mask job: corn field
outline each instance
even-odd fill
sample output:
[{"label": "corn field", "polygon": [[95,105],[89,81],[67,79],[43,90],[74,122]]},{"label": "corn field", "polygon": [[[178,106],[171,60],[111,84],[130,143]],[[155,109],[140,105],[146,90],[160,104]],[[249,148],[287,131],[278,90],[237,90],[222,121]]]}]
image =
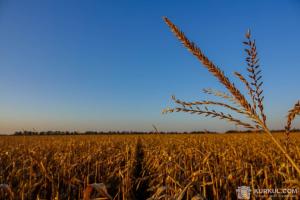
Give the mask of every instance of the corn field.
[{"label": "corn field", "polygon": [[[251,133],[247,134],[214,134],[192,135],[133,135],[69,136],[0,136],[0,199],[82,199],[86,200],[93,199],[145,199],[154,200],[158,199],[169,200],[190,199],[194,200],[209,199],[237,199],[236,189],[240,186],[250,186],[252,199],[268,199],[270,195],[258,196],[253,193],[254,189],[265,188],[294,188],[298,190],[300,185],[299,178],[297,173],[282,153],[277,151],[275,145],[266,134]],[[290,137],[290,146],[288,150],[292,158],[300,165],[300,136],[293,132]],[[285,139],[284,133],[274,134],[277,140],[283,143]],[[298,199],[298,196],[290,195],[278,199]]]}]

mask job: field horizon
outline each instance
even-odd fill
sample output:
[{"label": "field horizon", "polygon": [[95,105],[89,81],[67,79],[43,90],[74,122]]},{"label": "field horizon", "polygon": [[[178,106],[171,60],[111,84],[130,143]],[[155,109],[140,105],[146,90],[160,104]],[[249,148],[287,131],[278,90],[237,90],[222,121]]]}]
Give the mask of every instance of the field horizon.
[{"label": "field horizon", "polygon": [[[122,131],[58,131],[54,130],[44,131],[33,131],[26,130],[22,131],[17,131],[12,134],[0,134],[0,136],[43,136],[51,135],[55,136],[55,135],[59,136],[60,135],[71,135],[69,136],[76,135],[144,135],[159,134],[164,135],[171,134],[169,135],[176,134],[186,134],[190,135],[205,134],[232,134],[230,133],[239,134],[255,134],[260,133],[260,134],[264,133],[263,131],[247,130],[227,130],[223,132],[205,130],[193,131],[160,131],[156,130],[150,131],[130,131],[126,130]],[[285,134],[286,130],[279,129],[277,130],[270,130],[271,133],[281,134]],[[289,131],[292,133],[300,133],[300,129],[293,129]]]}]

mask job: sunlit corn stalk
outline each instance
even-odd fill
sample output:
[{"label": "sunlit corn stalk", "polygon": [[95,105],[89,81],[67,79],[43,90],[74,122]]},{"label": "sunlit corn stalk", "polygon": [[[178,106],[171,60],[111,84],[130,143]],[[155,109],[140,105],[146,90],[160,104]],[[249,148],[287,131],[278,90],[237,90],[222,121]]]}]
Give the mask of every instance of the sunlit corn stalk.
[{"label": "sunlit corn stalk", "polygon": [[293,108],[289,110],[287,118],[287,122],[285,127],[286,141],[286,145],[287,149],[289,147],[290,139],[290,132],[292,121],[295,119],[296,115],[300,115],[300,101],[298,101],[294,106]]},{"label": "sunlit corn stalk", "polygon": [[[244,128],[255,130],[260,129],[267,133],[275,144],[285,156],[300,175],[300,170],[295,162],[277,140],[273,136],[266,124],[266,115],[264,114],[263,97],[262,95],[263,91],[261,87],[263,83],[261,80],[261,71],[259,67],[259,60],[257,56],[256,45],[255,40],[252,40],[250,30],[246,34],[246,41],[243,43],[247,46],[245,50],[247,53],[246,62],[248,66],[247,69],[251,83],[241,74],[235,71],[235,74],[245,86],[253,103],[249,103],[246,97],[240,92],[219,67],[216,66],[212,61],[208,59],[197,45],[189,40],[181,30],[171,22],[168,18],[164,17],[166,23],[175,35],[182,43],[203,65],[229,92],[228,96],[223,92],[219,93],[216,96],[222,97],[226,100],[230,100],[237,105],[236,107],[220,102],[206,101],[188,102],[180,101],[173,96],[172,98],[179,107],[165,109],[162,113],[183,112],[208,116],[226,120]],[[202,108],[199,107],[204,105],[211,106],[217,106],[225,108],[236,113],[237,114],[246,116],[250,122],[244,122],[234,117],[229,114],[225,114],[206,107]],[[210,92],[214,94],[216,93]]]}]

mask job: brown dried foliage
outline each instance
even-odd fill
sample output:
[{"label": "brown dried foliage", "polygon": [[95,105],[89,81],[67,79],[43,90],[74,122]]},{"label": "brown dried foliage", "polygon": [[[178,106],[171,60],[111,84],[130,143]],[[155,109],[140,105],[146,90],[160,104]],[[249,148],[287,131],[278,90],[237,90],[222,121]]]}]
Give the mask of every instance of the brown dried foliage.
[{"label": "brown dried foliage", "polygon": [[293,108],[289,110],[287,118],[287,122],[285,128],[286,132],[285,133],[287,137],[287,146],[288,146],[290,138],[289,139],[290,135],[291,125],[293,121],[297,115],[300,115],[300,101],[298,101],[294,106]]},{"label": "brown dried foliage", "polygon": [[[272,140],[289,161],[294,167],[300,176],[300,170],[295,162],[287,153],[287,152],[278,141],[274,138],[266,124],[266,116],[264,112],[263,99],[264,99],[262,87],[263,83],[261,80],[262,79],[258,55],[255,40],[252,39],[250,29],[246,34],[246,41],[242,43],[246,46],[245,50],[247,54],[246,59],[248,75],[249,81],[241,74],[235,71],[235,74],[245,86],[252,102],[250,104],[247,99],[235,86],[224,73],[224,72],[205,56],[201,49],[194,43],[190,41],[180,29],[171,22],[168,18],[164,17],[164,20],[174,34],[182,43],[203,65],[214,77],[218,79],[221,84],[227,89],[230,94],[226,94],[225,92],[220,92],[212,90],[205,90],[204,92],[220,97],[234,104],[234,106],[222,102],[206,101],[187,102],[179,100],[174,97],[171,97],[178,106],[174,108],[168,108],[162,111],[163,113],[184,112],[214,117],[226,120],[242,127],[255,130],[260,129],[262,130],[270,136]],[[215,111],[214,109],[209,109],[205,106],[204,109],[199,108],[200,105],[217,106],[223,107],[228,110],[245,116],[251,122],[245,122],[222,112]],[[289,130],[291,122],[299,111],[299,106],[295,106],[295,108],[290,111],[286,130]]]},{"label": "brown dried foliage", "polygon": [[[220,199],[225,200],[236,199],[236,188],[240,185],[248,185],[252,188],[293,188],[300,189],[299,176],[291,164],[284,159],[284,155],[278,151],[268,135],[252,133],[254,134],[177,134],[128,135],[70,136],[28,136],[24,138],[19,136],[0,136],[0,199],[11,200],[27,199],[94,200],[135,200],[146,199],[151,200]],[[291,141],[290,155],[300,164],[300,134],[291,134],[295,140]],[[284,140],[284,134],[274,134],[278,140]],[[43,161],[43,168],[39,163]],[[292,199],[291,194],[287,199]]]}]

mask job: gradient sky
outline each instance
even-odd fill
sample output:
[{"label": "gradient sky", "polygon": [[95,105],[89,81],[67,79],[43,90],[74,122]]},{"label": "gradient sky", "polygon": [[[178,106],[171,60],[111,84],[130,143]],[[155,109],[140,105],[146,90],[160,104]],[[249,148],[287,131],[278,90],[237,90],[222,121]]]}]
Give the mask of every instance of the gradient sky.
[{"label": "gradient sky", "polygon": [[235,71],[245,72],[244,54],[242,42],[247,29],[251,28],[253,35],[256,39],[263,73],[265,96],[265,107],[270,128],[283,128],[286,112],[300,97],[299,87],[300,83],[300,1],[214,1],[104,1],[63,1],[57,0],[39,1],[7,1],[0,1],[0,133],[11,133],[17,130],[76,130],[80,131],[91,130],[152,130],[152,123],[160,130],[214,130],[235,129],[235,126],[220,121],[182,113],[161,115],[161,109],[173,105],[169,97],[173,94],[184,100],[202,100],[215,98],[202,94],[201,89],[208,88],[223,89],[217,82],[174,37],[162,20],[162,16],[167,16],[186,33],[189,38],[197,43],[212,60],[232,78],[237,81],[231,74]]}]

